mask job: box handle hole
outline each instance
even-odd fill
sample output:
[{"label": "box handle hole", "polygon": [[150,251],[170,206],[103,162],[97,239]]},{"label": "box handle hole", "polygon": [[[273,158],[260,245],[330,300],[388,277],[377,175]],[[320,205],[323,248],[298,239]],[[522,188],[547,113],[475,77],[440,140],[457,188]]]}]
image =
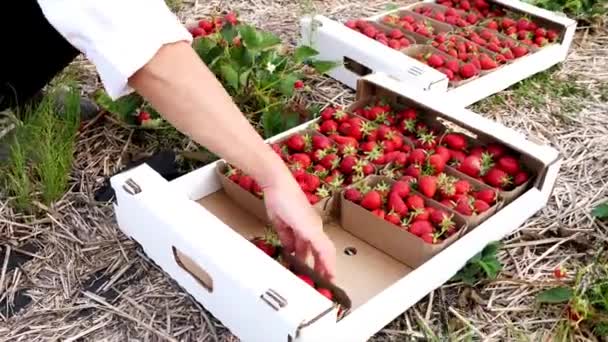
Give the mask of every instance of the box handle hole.
[{"label": "box handle hole", "polygon": [[362,77],[368,75],[372,73],[372,69],[350,58],[345,56],[344,59],[344,67],[348,70]]},{"label": "box handle hole", "polygon": [[354,247],[347,247],[344,249],[344,253],[349,256],[353,256],[357,254],[357,249]]},{"label": "box handle hole", "polygon": [[188,273],[202,286],[209,292],[212,293],[213,291],[213,280],[209,274],[201,267],[189,257],[181,252],[176,247],[172,246],[172,250],[174,258],[179,267],[180,267]]}]

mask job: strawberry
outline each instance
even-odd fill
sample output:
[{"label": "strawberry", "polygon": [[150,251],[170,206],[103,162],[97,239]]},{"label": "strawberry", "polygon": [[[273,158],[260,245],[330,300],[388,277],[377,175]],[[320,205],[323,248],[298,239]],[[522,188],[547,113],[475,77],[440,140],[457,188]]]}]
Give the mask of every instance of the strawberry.
[{"label": "strawberry", "polygon": [[437,178],[433,176],[423,176],[419,178],[418,183],[418,187],[420,192],[424,195],[430,198],[433,198],[437,190]]},{"label": "strawberry", "polygon": [[317,292],[319,293],[331,301],[333,301],[333,295],[331,291],[331,290],[324,288],[317,288]]},{"label": "strawberry", "polygon": [[496,202],[497,198],[497,194],[495,190],[491,189],[484,189],[474,193],[474,197],[478,200],[482,200],[490,205],[492,205]]},{"label": "strawberry", "polygon": [[542,47],[548,44],[548,40],[544,37],[538,37],[534,38],[534,44],[540,47]]},{"label": "strawberry", "polygon": [[427,207],[427,208],[418,209],[412,212],[411,214],[411,218],[412,218],[414,222],[419,221],[428,221],[431,214],[434,209],[434,208]]},{"label": "strawberry", "polygon": [[312,148],[315,150],[324,150],[330,148],[332,144],[330,139],[322,135],[313,134],[311,139],[312,143]]},{"label": "strawberry", "polygon": [[314,282],[310,277],[306,275],[301,274],[296,276],[299,278],[307,284],[312,287],[315,287],[315,283]]},{"label": "strawberry", "polygon": [[468,143],[466,136],[460,133],[448,133],[450,134],[446,134],[443,138],[443,142],[451,149],[456,150],[463,150],[467,147]]},{"label": "strawberry", "polygon": [[309,203],[313,205],[319,202],[321,199],[315,194],[307,192],[305,192],[305,194]]},{"label": "strawberry", "polygon": [[471,186],[469,182],[465,180],[458,180],[454,185],[456,194],[468,194],[471,190]]},{"label": "strawberry", "polygon": [[515,157],[507,155],[500,157],[497,162],[497,166],[502,170],[508,173],[509,175],[514,176],[520,171],[520,167],[519,162]]},{"label": "strawberry", "polygon": [[247,191],[251,191],[253,184],[254,181],[252,177],[246,175],[242,175],[239,179],[239,183],[238,183],[240,187]]},{"label": "strawberry", "polygon": [[513,27],[517,24],[516,23],[513,19],[509,18],[503,18],[502,23],[502,28],[505,29],[510,28],[508,27]]},{"label": "strawberry", "polygon": [[292,155],[291,155],[289,159],[292,164],[296,164],[300,166],[301,168],[306,169],[311,166],[312,162],[311,159],[308,154],[302,153],[297,153]]},{"label": "strawberry", "polygon": [[391,212],[390,212],[383,218],[387,221],[395,225],[400,226],[401,224],[401,218],[398,214]]},{"label": "strawberry", "polygon": [[433,174],[437,174],[443,172],[445,168],[447,162],[444,158],[444,156],[438,154],[434,154],[430,156],[428,160],[428,164],[432,171],[431,173]]},{"label": "strawberry", "polygon": [[425,203],[423,198],[421,196],[413,194],[414,195],[409,195],[406,200],[406,204],[410,210],[412,210],[421,209],[425,207]]},{"label": "strawberry", "polygon": [[559,35],[556,31],[552,30],[548,30],[546,33],[546,38],[551,42],[553,42],[557,40]]},{"label": "strawberry", "polygon": [[314,192],[320,185],[320,179],[315,175],[308,173],[303,173],[297,176],[296,175],[296,179],[301,188],[306,192]]},{"label": "strawberry", "polygon": [[252,194],[256,195],[259,198],[263,198],[263,190],[260,185],[256,182],[254,181],[252,184],[251,190],[250,190]]},{"label": "strawberry", "polygon": [[477,70],[474,64],[470,63],[466,63],[468,64],[463,64],[460,68],[459,72],[461,77],[465,79],[468,79],[473,77],[477,75]]},{"label": "strawberry", "polygon": [[522,45],[518,45],[511,48],[511,50],[515,58],[519,58],[525,55],[529,52],[527,48],[526,47]]},{"label": "strawberry", "polygon": [[267,239],[261,237],[257,237],[250,240],[257,248],[261,250],[267,255],[274,258],[277,252],[277,248],[272,243],[272,242],[267,240]]},{"label": "strawberry", "polygon": [[322,123],[319,128],[319,131],[324,134],[331,135],[337,132],[338,128],[338,124],[336,121],[332,120],[327,120]]},{"label": "strawberry", "polygon": [[401,216],[407,214],[408,209],[402,198],[397,193],[393,192],[392,191],[389,195],[387,204],[387,208],[388,210],[397,214]]},{"label": "strawberry", "polygon": [[360,202],[362,198],[362,194],[361,193],[358,189],[354,188],[348,188],[344,193],[344,198],[355,203],[359,203]]},{"label": "strawberry", "polygon": [[428,221],[416,221],[411,224],[409,228],[409,232],[417,236],[421,237],[421,236],[430,234],[433,232],[433,228],[432,224]]},{"label": "strawberry", "polygon": [[304,151],[306,144],[305,138],[301,135],[301,134],[297,133],[288,138],[285,143],[288,147],[289,149],[293,151],[300,152]]},{"label": "strawberry", "polygon": [[349,28],[354,30],[357,29],[357,25],[356,21],[352,20],[347,20],[349,21],[346,21],[344,25]]},{"label": "strawberry", "polygon": [[486,25],[487,28],[493,30],[498,30],[498,23],[494,20],[490,20]]},{"label": "strawberry", "polygon": [[494,187],[502,189],[507,189],[512,183],[512,179],[506,172],[496,167],[492,167],[487,173],[484,177],[485,182]]},{"label": "strawberry", "polygon": [[332,170],[336,168],[340,165],[340,159],[337,155],[332,153],[327,155],[320,160],[319,164],[328,170]]},{"label": "strawberry", "polygon": [[443,67],[436,69],[441,72],[447,76],[448,80],[450,80],[450,81],[454,79],[454,72],[451,70],[447,68]]},{"label": "strawberry", "polygon": [[518,30],[523,31],[528,31],[530,22],[529,20],[525,18],[522,18],[518,20],[517,25],[516,25]]},{"label": "strawberry", "polygon": [[462,151],[450,150],[450,164],[456,167],[459,167],[466,157],[466,154],[463,152]]},{"label": "strawberry", "polygon": [[415,149],[410,153],[409,160],[410,163],[415,164],[421,165],[422,164],[426,161],[426,151],[423,149],[418,148],[420,149]]},{"label": "strawberry", "polygon": [[375,190],[371,190],[365,194],[361,200],[360,205],[365,208],[371,211],[373,211],[379,209],[382,205],[382,200],[381,196],[379,192]]},{"label": "strawberry", "polygon": [[494,60],[486,54],[480,54],[479,61],[480,61],[480,65],[482,70],[491,70],[497,68],[497,64],[495,60]]},{"label": "strawberry", "polygon": [[403,152],[396,152],[397,154],[393,160],[393,162],[395,165],[403,167],[404,166],[407,164],[408,157],[409,157],[407,153]]},{"label": "strawberry", "polygon": [[324,121],[332,119],[334,114],[337,112],[337,109],[333,107],[327,107],[321,112],[320,116]]},{"label": "strawberry", "polygon": [[432,54],[427,60],[428,65],[435,68],[441,67],[445,62],[443,58],[443,57],[440,56],[436,54]]},{"label": "strawberry", "polygon": [[194,38],[202,36],[206,36],[207,34],[207,32],[203,29],[199,27],[195,27],[191,29],[190,32],[193,37]]},{"label": "strawberry", "polygon": [[340,164],[340,171],[345,174],[349,174],[353,173],[353,169],[357,163],[358,161],[357,157],[350,155],[348,155],[343,158]]},{"label": "strawberry", "polygon": [[474,147],[470,150],[469,155],[473,156],[477,156],[481,157],[484,153],[485,151],[483,147],[477,146],[475,147]]},{"label": "strawberry", "polygon": [[557,267],[553,270],[553,274],[555,278],[560,279],[561,279],[567,276],[566,271],[561,267]]},{"label": "strawberry", "polygon": [[137,117],[139,123],[144,123],[151,119],[151,117],[149,113],[145,111],[140,111]]},{"label": "strawberry", "polygon": [[486,169],[492,166],[491,157],[487,154],[482,153],[482,155],[471,155],[465,158],[460,165],[459,170],[460,171],[474,178],[484,175]]},{"label": "strawberry", "polygon": [[434,236],[433,233],[429,233],[421,236],[422,240],[427,243],[430,244],[434,244],[438,241],[436,241]]},{"label": "strawberry", "polygon": [[450,160],[451,154],[449,149],[444,146],[437,146],[435,150],[435,154],[442,156],[442,157],[446,163]]},{"label": "strawberry", "polygon": [[440,201],[440,205],[441,204],[449,208],[453,209],[455,208],[455,204],[454,201],[448,199],[444,199]]},{"label": "strawberry", "polygon": [[486,212],[490,207],[490,205],[484,201],[482,200],[476,199],[473,204],[475,213],[480,214]]},{"label": "strawberry", "polygon": [[463,197],[457,201],[455,209],[456,211],[465,216],[472,216],[473,214],[473,206],[472,206],[468,197]]},{"label": "strawberry", "polygon": [[404,198],[409,195],[410,191],[410,187],[409,182],[403,181],[398,181],[393,184],[391,188],[391,192],[397,194],[399,197]]},{"label": "strawberry", "polygon": [[213,23],[207,20],[200,20],[198,24],[199,27],[208,32],[209,32],[213,31],[214,27]]},{"label": "strawberry", "polygon": [[376,209],[371,211],[373,215],[374,215],[382,219],[384,219],[384,218],[386,215],[385,211],[381,209]]},{"label": "strawberry", "polygon": [[445,67],[454,73],[458,73],[460,69],[460,67],[459,63],[457,59],[450,59],[452,60],[448,60],[445,64]]},{"label": "strawberry", "polygon": [[491,143],[487,145],[487,153],[488,153],[495,159],[497,159],[503,156],[507,151],[507,150],[503,145],[495,143]]},{"label": "strawberry", "polygon": [[404,171],[405,175],[417,178],[419,177],[421,173],[421,169],[419,164],[411,164],[413,165],[409,165]]},{"label": "strawberry", "polygon": [[514,182],[515,186],[519,186],[527,182],[529,178],[529,174],[528,173],[524,171],[521,171],[517,173],[514,178]]}]

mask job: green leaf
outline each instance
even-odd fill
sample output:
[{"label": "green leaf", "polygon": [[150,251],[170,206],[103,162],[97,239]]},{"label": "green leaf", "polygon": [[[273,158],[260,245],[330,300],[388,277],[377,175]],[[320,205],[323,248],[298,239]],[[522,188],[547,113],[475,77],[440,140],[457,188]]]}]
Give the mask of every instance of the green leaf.
[{"label": "green leaf", "polygon": [[263,32],[258,33],[261,39],[259,48],[263,50],[269,49],[274,47],[280,44],[281,42],[280,38],[272,33],[263,31]]},{"label": "green leaf", "polygon": [[343,64],[338,62],[324,61],[312,61],[312,66],[318,73],[323,74],[324,74],[328,72],[334,68],[339,66]]},{"label": "green leaf", "polygon": [[240,74],[239,79],[239,80],[241,87],[245,88],[247,86],[249,79],[249,77],[252,71],[252,69],[248,69]]},{"label": "green leaf", "polygon": [[536,298],[538,303],[547,303],[551,304],[562,303],[569,301],[573,296],[573,289],[566,287],[557,287],[545,291],[540,293]]},{"label": "green leaf", "polygon": [[95,96],[95,100],[98,105],[103,109],[111,113],[116,115],[123,120],[128,121],[130,116],[133,116],[137,109],[142,105],[144,101],[142,97],[135,93],[130,94],[113,101],[105,91],[99,90]]},{"label": "green leaf", "polygon": [[238,29],[240,35],[242,39],[243,44],[248,48],[253,49],[259,49],[261,42],[261,38],[255,28],[249,25],[241,25]]},{"label": "green leaf", "polygon": [[608,219],[608,202],[606,202],[599,205],[595,208],[592,211],[592,215],[600,219]]},{"label": "green leaf", "polygon": [[486,275],[489,279],[495,279],[498,274],[502,268],[502,266],[498,260],[494,258],[492,259],[482,259],[479,263],[479,264],[483,269]]},{"label": "green leaf", "polygon": [[239,76],[237,72],[232,66],[227,64],[224,64],[220,66],[220,68],[221,74],[223,79],[225,80],[227,84],[235,90],[239,90]]},{"label": "green leaf", "polygon": [[217,43],[211,39],[207,38],[197,38],[199,39],[195,39],[193,43],[193,47],[197,54],[203,59],[209,54],[211,50],[217,46]]},{"label": "green leaf", "polygon": [[285,96],[290,97],[293,95],[294,89],[294,84],[298,79],[295,74],[290,74],[282,78],[281,82],[279,84],[279,89]]},{"label": "green leaf", "polygon": [[261,119],[265,138],[271,137],[281,132],[282,122],[280,112],[271,110],[272,111],[265,111],[262,115]]},{"label": "green leaf", "polygon": [[300,63],[310,58],[311,57],[318,55],[319,52],[309,46],[303,45],[298,47],[295,51],[294,56],[297,63]]},{"label": "green leaf", "polygon": [[226,25],[224,26],[223,26],[220,32],[224,40],[229,43],[232,43],[233,39],[238,35],[238,32],[236,27],[231,25]]},{"label": "green leaf", "polygon": [[485,257],[492,256],[496,256],[497,253],[500,248],[500,243],[498,242],[494,242],[489,244],[482,250],[482,256]]},{"label": "green leaf", "polygon": [[394,4],[390,3],[392,4],[388,4],[385,6],[385,10],[387,11],[390,11],[398,9],[400,7],[396,4]]}]

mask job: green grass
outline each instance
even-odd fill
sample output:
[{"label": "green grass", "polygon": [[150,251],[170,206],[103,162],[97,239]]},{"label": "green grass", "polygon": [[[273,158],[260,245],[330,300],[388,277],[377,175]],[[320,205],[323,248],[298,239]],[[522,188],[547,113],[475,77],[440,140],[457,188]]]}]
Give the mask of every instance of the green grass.
[{"label": "green grass", "polygon": [[[576,83],[576,79],[571,77],[566,79],[558,77],[556,73],[560,66],[555,67],[535,75],[518,83],[506,90],[483,100],[473,106],[474,110],[485,111],[489,111],[494,108],[504,106],[508,103],[513,103],[522,108],[526,107],[538,110],[549,109],[550,113],[565,121],[572,119],[581,108],[580,99],[587,98],[591,95],[589,91]],[[554,112],[554,108],[560,109]]]},{"label": "green grass", "polygon": [[38,200],[47,205],[61,198],[68,188],[71,168],[75,146],[75,137],[79,126],[80,114],[79,95],[73,90],[68,91],[62,112],[56,112],[52,95],[55,90],[51,90],[38,105],[22,109],[16,115],[22,119],[9,141],[10,147],[10,154],[8,159],[2,167],[2,180],[9,195],[15,198],[14,204],[18,209],[32,211],[32,200]]},{"label": "green grass", "polygon": [[524,0],[524,1],[532,4],[552,11],[564,13],[580,21],[583,21],[589,23],[600,23],[608,13],[608,3],[604,0]]}]

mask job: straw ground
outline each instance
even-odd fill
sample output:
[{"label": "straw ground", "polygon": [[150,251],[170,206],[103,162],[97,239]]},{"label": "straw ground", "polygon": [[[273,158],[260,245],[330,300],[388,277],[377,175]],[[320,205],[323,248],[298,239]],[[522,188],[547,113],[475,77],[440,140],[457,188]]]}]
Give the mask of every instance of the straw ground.
[{"label": "straw ground", "polygon": [[[100,116],[78,133],[73,164],[69,178],[70,190],[50,207],[34,201],[35,215],[25,214],[8,204],[10,198],[0,192],[0,341],[43,341],[62,340],[123,341],[132,339],[142,341],[238,341],[234,336],[143,255],[141,249],[119,232],[110,205],[95,202],[93,193],[103,185],[105,178],[113,174],[134,157],[165,147],[191,150],[193,145],[178,134],[153,134],[134,131],[107,117]],[[539,306],[534,299],[537,293],[557,283],[551,272],[558,266],[564,266],[569,272],[568,282],[574,270],[590,263],[608,239],[606,225],[591,218],[591,210],[608,196],[608,72],[608,29],[604,27],[594,30],[581,26],[566,63],[476,104],[473,109],[492,119],[558,147],[565,161],[550,203],[516,232],[505,239],[498,255],[504,266],[498,278],[470,287],[459,283],[446,285],[432,293],[373,337],[372,341],[437,340],[542,341],[552,339],[565,321],[561,306]],[[340,19],[370,14],[384,8],[385,4],[378,1],[204,1],[181,4],[179,15],[183,20],[200,18],[211,11],[229,8],[240,12],[242,19],[278,34],[288,43],[294,44],[298,34],[298,15],[312,10]],[[331,79],[320,77],[314,81],[311,102],[347,104],[354,98],[353,93]],[[80,58],[69,70],[69,77],[80,81],[81,89],[87,94],[100,87],[92,67]],[[575,332],[572,338],[581,341],[595,341],[588,331]],[[22,310],[13,316],[7,302],[22,304]]]}]

